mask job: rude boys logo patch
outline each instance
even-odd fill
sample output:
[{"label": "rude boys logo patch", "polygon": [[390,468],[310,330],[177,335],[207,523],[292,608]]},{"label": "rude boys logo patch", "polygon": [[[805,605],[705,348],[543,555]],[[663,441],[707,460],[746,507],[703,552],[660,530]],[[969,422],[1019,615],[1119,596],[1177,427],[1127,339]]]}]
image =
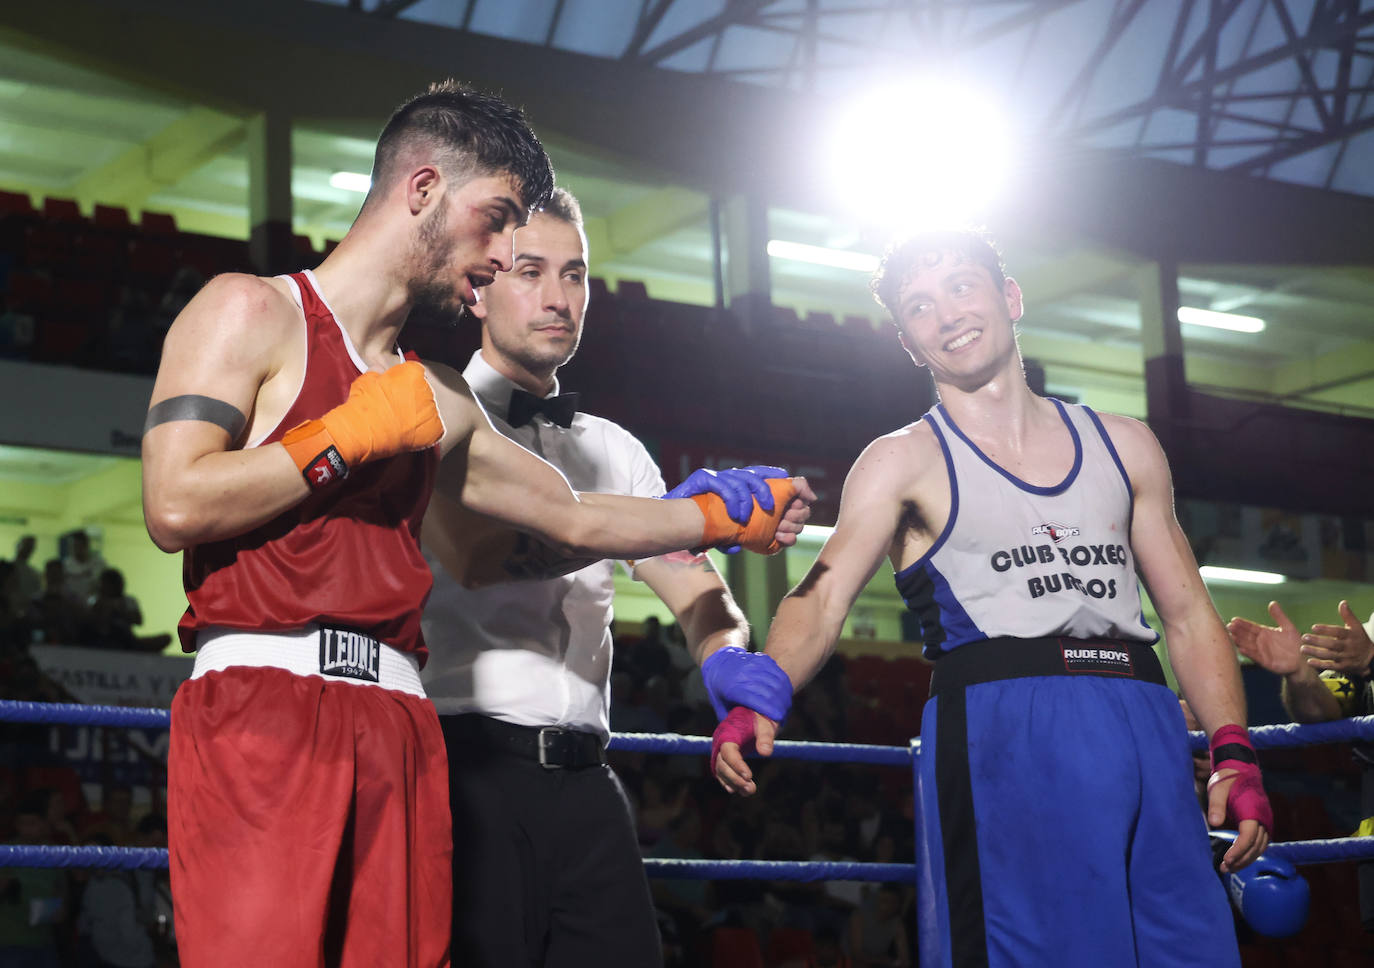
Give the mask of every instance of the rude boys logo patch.
[{"label": "rude boys logo patch", "polygon": [[1097,643],[1089,641],[1072,642],[1060,642],[1066,671],[1073,673],[1120,675],[1129,677],[1134,675],[1133,665],[1130,653],[1125,647],[1115,643]]},{"label": "rude boys logo patch", "polygon": [[1056,543],[1060,542],[1063,538],[1079,536],[1081,532],[1079,528],[1053,523],[1045,523],[1031,528],[1031,535],[1036,536],[1044,535],[1049,537]]}]

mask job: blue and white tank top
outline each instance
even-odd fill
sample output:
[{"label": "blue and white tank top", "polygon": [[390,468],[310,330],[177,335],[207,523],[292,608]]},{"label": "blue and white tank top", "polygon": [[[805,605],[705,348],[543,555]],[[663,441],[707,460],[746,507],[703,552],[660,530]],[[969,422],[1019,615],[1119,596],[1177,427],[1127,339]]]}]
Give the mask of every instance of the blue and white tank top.
[{"label": "blue and white tank top", "polygon": [[895,575],[896,584],[908,607],[919,616],[926,657],[933,659],[954,648],[994,637],[1036,638],[1050,636],[1127,639],[1152,643],[1159,638],[1143,619],[1130,539],[1133,497],[1126,471],[1098,416],[1086,406],[1068,405],[1051,398],[1073,440],[1074,462],[1064,481],[1046,488],[1028,484],[996,464],[961,431],[940,404],[924,415],[943,450],[951,487],[950,515],[943,531],[923,557]]}]

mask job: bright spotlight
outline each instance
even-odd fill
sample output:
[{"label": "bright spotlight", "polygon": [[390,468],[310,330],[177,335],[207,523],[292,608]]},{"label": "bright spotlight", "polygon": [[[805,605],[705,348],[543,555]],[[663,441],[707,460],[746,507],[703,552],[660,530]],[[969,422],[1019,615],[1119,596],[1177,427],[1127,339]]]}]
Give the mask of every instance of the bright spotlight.
[{"label": "bright spotlight", "polygon": [[981,220],[1006,183],[1013,147],[1008,125],[994,104],[976,91],[951,79],[928,78],[880,88],[844,103],[835,122],[826,133],[833,180],[845,203],[863,212],[883,209],[881,217],[897,231],[958,225]]}]

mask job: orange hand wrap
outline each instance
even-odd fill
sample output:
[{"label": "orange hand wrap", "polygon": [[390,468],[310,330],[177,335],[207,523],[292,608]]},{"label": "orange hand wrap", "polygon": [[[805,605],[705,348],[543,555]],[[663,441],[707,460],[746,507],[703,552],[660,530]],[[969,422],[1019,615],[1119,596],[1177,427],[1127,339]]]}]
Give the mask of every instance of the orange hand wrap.
[{"label": "orange hand wrap", "polygon": [[701,544],[707,547],[738,544],[745,549],[770,556],[782,549],[775,537],[775,532],[798,490],[790,478],[769,478],[766,482],[774,498],[774,510],[770,513],[764,512],[755,501],[753,513],[743,526],[729,518],[724,500],[712,493],[694,495],[690,499],[698,505],[706,521]]},{"label": "orange hand wrap", "polygon": [[444,429],[432,389],[426,380],[423,364],[409,360],[380,373],[369,371],[359,376],[351,385],[348,400],[316,419],[305,422],[287,432],[281,441],[312,488],[319,488],[346,477],[352,465],[431,447],[443,437]]}]

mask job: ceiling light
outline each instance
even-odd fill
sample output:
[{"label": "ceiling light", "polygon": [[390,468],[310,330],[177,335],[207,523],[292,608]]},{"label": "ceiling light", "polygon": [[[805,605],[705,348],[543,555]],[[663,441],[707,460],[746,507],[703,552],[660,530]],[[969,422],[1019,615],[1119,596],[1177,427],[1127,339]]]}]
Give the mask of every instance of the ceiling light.
[{"label": "ceiling light", "polygon": [[1270,585],[1279,584],[1286,582],[1286,576],[1274,573],[1206,565],[1200,568],[1200,573],[1204,580]]},{"label": "ceiling light", "polygon": [[778,240],[770,240],[767,244],[767,254],[772,257],[868,273],[874,272],[879,264],[879,258],[869,254],[846,250],[842,250]]},{"label": "ceiling light", "polygon": [[959,77],[930,74],[900,79],[844,99],[828,122],[818,126],[821,156],[827,159],[836,202],[893,232],[907,233],[925,228],[958,226],[985,220],[1009,179],[1010,160],[1017,156],[1011,126],[996,101]]},{"label": "ceiling light", "polygon": [[371,185],[370,175],[343,171],[330,175],[329,184],[333,187],[344,190],[367,194]]},{"label": "ceiling light", "polygon": [[1195,325],[1246,333],[1258,333],[1265,329],[1265,321],[1261,318],[1192,307],[1179,307],[1177,315],[1180,322]]}]

